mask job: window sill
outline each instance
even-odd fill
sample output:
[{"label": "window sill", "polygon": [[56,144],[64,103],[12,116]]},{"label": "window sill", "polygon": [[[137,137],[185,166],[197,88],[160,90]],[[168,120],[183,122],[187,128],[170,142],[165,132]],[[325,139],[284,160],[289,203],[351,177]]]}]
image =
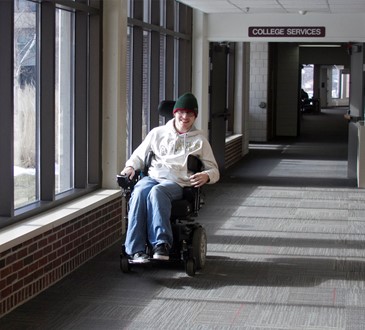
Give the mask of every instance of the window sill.
[{"label": "window sill", "polygon": [[234,135],[227,136],[225,140],[226,143],[228,143],[234,140],[242,137],[242,134],[232,134]]},{"label": "window sill", "polygon": [[98,190],[87,195],[43,213],[36,216],[31,217],[26,220],[17,223],[4,228],[0,230],[0,253],[1,253],[41,234],[65,223],[104,204],[115,199],[120,196],[120,190]]}]

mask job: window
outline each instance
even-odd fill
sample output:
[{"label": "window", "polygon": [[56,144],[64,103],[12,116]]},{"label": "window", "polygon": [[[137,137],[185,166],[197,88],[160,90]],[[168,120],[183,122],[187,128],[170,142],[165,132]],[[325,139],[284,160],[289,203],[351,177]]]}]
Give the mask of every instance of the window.
[{"label": "window", "polygon": [[332,81],[331,79],[332,84],[331,93],[332,98],[340,99],[349,98],[350,81],[349,76],[349,70],[345,69],[343,65],[334,65],[331,69],[331,75]]},{"label": "window", "polygon": [[73,188],[73,173],[74,159],[73,154],[74,138],[74,134],[73,130],[74,126],[74,86],[72,82],[74,82],[74,38],[73,34],[74,28],[74,13],[67,11],[57,9],[56,14],[56,62],[55,79],[56,77],[55,92],[56,97],[55,106],[55,143],[55,194],[64,192]]},{"label": "window", "polygon": [[192,9],[176,1],[154,0],[128,0],[128,47],[127,61],[128,65],[127,84],[128,130],[127,155],[131,153],[140,143],[151,128],[163,124],[163,119],[158,117],[157,108],[159,102],[165,99],[173,100],[183,93],[191,90],[191,53]]},{"label": "window", "polygon": [[143,54],[142,77],[142,133],[141,131],[142,136],[142,140],[145,138],[150,128],[149,125],[150,103],[149,102],[150,98],[151,74],[151,63],[149,60],[151,52],[151,33],[148,31],[143,31]]},{"label": "window", "polygon": [[0,152],[2,156],[0,169],[0,228],[91,191],[100,186],[100,122],[100,61],[101,1],[49,1],[3,0],[0,4],[0,19],[2,26],[0,33],[0,98],[2,102],[2,110],[0,114],[0,128],[2,135],[0,142]]},{"label": "window", "polygon": [[38,78],[38,64],[37,60],[39,52],[38,39],[37,9],[39,5],[35,3],[30,3],[23,0],[18,0],[14,8],[14,118],[14,156],[13,160],[14,164],[14,204],[16,208],[35,202],[39,199],[39,192],[38,175],[39,171],[37,141],[37,98],[39,81]]},{"label": "window", "polygon": [[313,80],[314,70],[314,66],[313,64],[310,64],[302,66],[301,73],[301,88],[307,93],[308,93],[309,98],[312,98],[313,96]]},{"label": "window", "polygon": [[350,96],[350,74],[348,69],[344,69],[342,70],[341,71],[341,98],[349,98]]},{"label": "window", "polygon": [[344,68],[334,65],[332,68],[332,86],[331,90],[332,92],[331,94],[332,98],[340,98],[340,92],[341,74],[341,68]]}]

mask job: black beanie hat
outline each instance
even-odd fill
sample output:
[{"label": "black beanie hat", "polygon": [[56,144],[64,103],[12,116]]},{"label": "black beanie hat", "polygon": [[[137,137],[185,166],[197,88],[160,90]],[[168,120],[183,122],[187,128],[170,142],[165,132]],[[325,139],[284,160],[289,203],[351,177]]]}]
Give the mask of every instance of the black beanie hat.
[{"label": "black beanie hat", "polygon": [[185,93],[177,99],[173,109],[173,113],[174,113],[179,110],[191,111],[195,113],[195,116],[199,115],[198,114],[198,104],[197,100],[193,94],[191,93]]}]

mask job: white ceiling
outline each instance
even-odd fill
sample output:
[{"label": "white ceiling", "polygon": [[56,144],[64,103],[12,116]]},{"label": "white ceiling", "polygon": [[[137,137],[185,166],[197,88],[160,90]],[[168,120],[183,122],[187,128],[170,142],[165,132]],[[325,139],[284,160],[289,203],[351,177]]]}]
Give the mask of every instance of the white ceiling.
[{"label": "white ceiling", "polygon": [[365,13],[365,0],[178,0],[178,1],[203,12],[211,14],[216,13],[222,13],[253,14],[308,14],[312,13],[325,14],[342,14]]}]

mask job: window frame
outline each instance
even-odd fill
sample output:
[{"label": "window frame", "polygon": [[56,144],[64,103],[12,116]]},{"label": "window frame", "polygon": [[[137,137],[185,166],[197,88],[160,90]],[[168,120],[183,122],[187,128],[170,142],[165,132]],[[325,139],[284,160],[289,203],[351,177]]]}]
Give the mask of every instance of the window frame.
[{"label": "window frame", "polygon": [[[0,150],[2,157],[0,165],[0,228],[13,224],[23,219],[42,212],[81,196],[100,188],[102,179],[101,170],[101,45],[102,0],[79,0],[75,1],[59,0],[27,0],[38,3],[40,8],[38,18],[39,29],[38,92],[38,120],[39,126],[37,130],[38,137],[39,195],[39,201],[14,209],[14,120],[13,116],[14,110],[13,72],[14,68],[14,22],[15,0],[2,0],[0,4],[0,95],[3,109],[0,113],[0,127],[1,131]],[[55,28],[56,8],[74,12],[76,17],[75,38],[75,66],[74,97],[75,122],[74,129],[75,133],[74,154],[75,161],[74,168],[74,188],[59,194],[55,194],[55,75]]]},{"label": "window frame", "polygon": [[[192,8],[175,1],[155,0],[128,0],[128,25],[130,33],[128,35],[130,48],[128,65],[130,74],[128,88],[128,130],[127,155],[131,154],[138,146],[144,138],[141,127],[143,111],[148,111],[144,116],[148,119],[147,130],[160,125],[160,120],[157,110],[158,103],[164,99],[173,100],[183,93],[191,90],[192,69]],[[149,62],[143,61],[143,49],[149,49],[149,54],[145,58],[149,58]],[[143,70],[143,65],[148,65],[148,70]],[[148,47],[143,47],[145,41],[149,43]],[[143,85],[145,90],[148,95],[143,95]],[[148,104],[146,109],[142,109],[144,104]],[[143,76],[148,71],[148,78]],[[147,32],[147,37],[144,37],[144,32]]]}]

